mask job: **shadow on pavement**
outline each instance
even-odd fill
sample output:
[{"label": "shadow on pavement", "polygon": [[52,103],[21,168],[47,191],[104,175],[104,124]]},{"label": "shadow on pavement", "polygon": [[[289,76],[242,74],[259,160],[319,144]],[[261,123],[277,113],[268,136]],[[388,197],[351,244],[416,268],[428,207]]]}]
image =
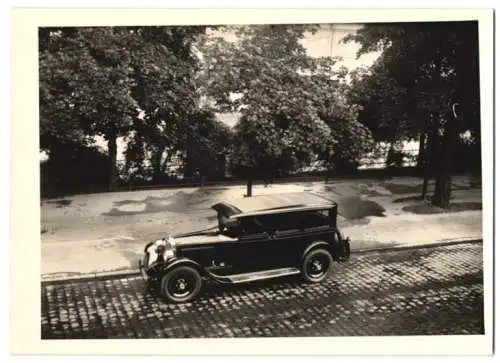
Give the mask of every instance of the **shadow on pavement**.
[{"label": "shadow on pavement", "polygon": [[416,214],[430,214],[449,213],[465,211],[471,211],[482,210],[482,203],[478,202],[461,202],[451,203],[448,209],[443,209],[432,205],[428,202],[421,202],[405,206],[401,209],[406,212],[410,212]]}]

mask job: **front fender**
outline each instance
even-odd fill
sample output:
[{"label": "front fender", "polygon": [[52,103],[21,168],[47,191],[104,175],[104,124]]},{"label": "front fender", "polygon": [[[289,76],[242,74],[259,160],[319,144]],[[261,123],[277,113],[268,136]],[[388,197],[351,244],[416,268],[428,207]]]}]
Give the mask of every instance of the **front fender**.
[{"label": "front fender", "polygon": [[163,275],[167,273],[173,269],[180,266],[189,266],[197,270],[202,276],[205,275],[204,270],[204,269],[201,265],[196,262],[192,260],[187,258],[182,257],[180,258],[174,258],[169,260],[165,262],[164,263],[161,269]]}]

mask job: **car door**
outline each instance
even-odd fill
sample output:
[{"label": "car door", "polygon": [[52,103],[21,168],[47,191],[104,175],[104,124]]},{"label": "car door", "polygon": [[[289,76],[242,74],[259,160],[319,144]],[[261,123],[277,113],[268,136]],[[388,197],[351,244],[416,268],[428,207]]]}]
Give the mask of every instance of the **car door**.
[{"label": "car door", "polygon": [[261,251],[269,240],[269,234],[264,230],[258,226],[253,224],[251,220],[244,218],[231,221],[231,227],[228,229],[224,229],[223,234],[231,238],[232,240],[222,242],[217,244],[215,252],[215,262],[216,268],[213,270],[225,274],[240,273],[254,271],[260,265],[259,260],[262,256]]},{"label": "car door", "polygon": [[268,223],[272,225],[272,231],[270,231],[270,241],[267,253],[273,264],[277,267],[289,267],[297,265],[299,255],[303,252],[305,242],[303,229],[300,223],[301,219],[301,215],[300,212],[288,212],[286,213],[280,213],[269,217]]},{"label": "car door", "polygon": [[240,265],[245,267],[246,270],[262,270],[293,266],[296,264],[297,256],[302,247],[302,232],[300,228],[296,223],[296,215],[291,213],[273,213],[247,217],[242,223],[244,227],[241,235],[238,240],[238,245],[235,249],[235,260],[238,260]]}]

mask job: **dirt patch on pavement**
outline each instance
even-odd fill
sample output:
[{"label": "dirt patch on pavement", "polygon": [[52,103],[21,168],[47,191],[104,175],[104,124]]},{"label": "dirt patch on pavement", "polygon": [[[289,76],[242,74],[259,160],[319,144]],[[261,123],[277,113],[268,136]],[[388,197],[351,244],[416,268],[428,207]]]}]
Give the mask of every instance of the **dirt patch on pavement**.
[{"label": "dirt patch on pavement", "polygon": [[372,216],[385,217],[385,208],[378,203],[370,200],[365,200],[357,196],[338,198],[339,214],[344,218],[348,220],[361,219]]},{"label": "dirt patch on pavement", "polygon": [[451,203],[448,209],[443,209],[433,205],[426,201],[422,201],[421,203],[417,203],[402,207],[403,211],[409,212],[417,214],[434,214],[467,211],[482,210],[482,203],[478,202],[463,202]]},{"label": "dirt patch on pavement", "polygon": [[368,197],[375,197],[382,196],[391,195],[391,192],[383,187],[380,183],[366,182],[347,183],[343,182],[345,183],[341,183],[323,186],[323,190],[328,193],[332,193],[337,196],[358,195],[364,195]]},{"label": "dirt patch on pavement", "polygon": [[118,216],[146,214],[154,213],[167,212],[182,213],[188,211],[206,209],[210,207],[216,196],[228,189],[226,188],[211,188],[209,189],[201,189],[191,192],[180,191],[172,195],[162,196],[159,197],[149,196],[141,200],[124,200],[113,202],[113,208],[108,212],[102,214],[104,215],[117,217]]}]

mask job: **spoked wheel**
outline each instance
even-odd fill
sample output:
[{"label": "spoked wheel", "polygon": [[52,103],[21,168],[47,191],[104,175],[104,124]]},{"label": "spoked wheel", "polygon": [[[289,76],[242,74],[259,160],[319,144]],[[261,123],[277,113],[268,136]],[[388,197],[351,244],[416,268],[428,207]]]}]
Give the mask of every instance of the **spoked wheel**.
[{"label": "spoked wheel", "polygon": [[202,282],[200,274],[194,268],[187,266],[180,266],[168,272],[162,279],[161,283],[163,295],[171,302],[180,303],[184,303],[190,301],[196,297],[200,291]]},{"label": "spoked wheel", "polygon": [[317,283],[322,281],[327,278],[331,270],[333,260],[331,254],[327,250],[323,249],[316,249],[307,254],[303,261],[302,268],[302,273],[305,279],[309,282]]}]

